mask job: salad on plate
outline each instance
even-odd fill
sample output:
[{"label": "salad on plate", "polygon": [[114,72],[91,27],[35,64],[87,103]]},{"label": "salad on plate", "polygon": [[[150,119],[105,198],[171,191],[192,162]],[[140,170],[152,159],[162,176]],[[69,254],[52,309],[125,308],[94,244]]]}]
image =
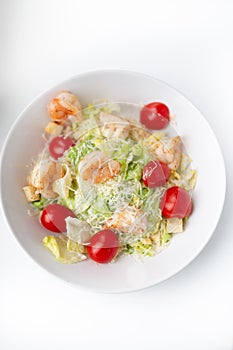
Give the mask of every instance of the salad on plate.
[{"label": "salad on plate", "polygon": [[[43,136],[45,140],[44,150],[32,162],[26,184],[23,188],[27,201],[31,204],[29,214],[38,216],[45,233],[42,243],[61,263],[76,263],[89,258],[99,263],[114,262],[123,255],[132,255],[137,257],[152,256],[164,249],[169,243],[173,235],[183,232],[187,221],[192,212],[192,192],[195,186],[197,173],[192,167],[192,160],[185,151],[180,135],[171,134],[169,128],[172,118],[167,106],[161,102],[153,102],[143,106],[105,101],[96,101],[83,108],[77,97],[69,91],[61,91],[48,105],[50,120],[45,127]],[[131,112],[127,113],[129,106]]]}]

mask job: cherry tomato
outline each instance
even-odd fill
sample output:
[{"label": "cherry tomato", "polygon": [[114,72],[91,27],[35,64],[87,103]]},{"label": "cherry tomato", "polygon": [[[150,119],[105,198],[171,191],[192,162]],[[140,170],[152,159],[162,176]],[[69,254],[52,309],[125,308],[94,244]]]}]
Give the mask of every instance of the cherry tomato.
[{"label": "cherry tomato", "polygon": [[192,208],[192,202],[190,194],[183,188],[177,186],[173,186],[175,187],[168,188],[165,193],[162,199],[160,204],[160,208],[162,211],[162,215],[167,218],[184,218],[189,216],[191,212]]},{"label": "cherry tomato", "polygon": [[143,171],[142,179],[145,185],[150,188],[153,188],[165,185],[165,184],[168,180],[170,175],[170,171],[167,165],[163,163],[156,160],[155,160],[148,162],[144,168]]},{"label": "cherry tomato", "polygon": [[49,145],[49,151],[51,155],[54,159],[58,159],[59,157],[63,156],[64,152],[68,149],[75,144],[73,139],[69,137],[63,138],[65,137],[59,136],[54,138],[53,138]]},{"label": "cherry tomato", "polygon": [[50,204],[44,208],[41,215],[40,220],[42,225],[47,229],[54,232],[60,232],[58,233],[66,232],[66,224],[65,219],[70,216],[75,218],[76,216],[71,210],[64,206],[59,204]]},{"label": "cherry tomato", "polygon": [[119,240],[117,236],[112,230],[108,229],[105,229],[98,232],[93,236],[92,237],[91,236],[90,243],[87,247],[87,251],[90,258],[95,261],[99,263],[107,263],[111,261],[116,255],[118,251],[119,244]]},{"label": "cherry tomato", "polygon": [[169,121],[169,111],[168,107],[164,104],[160,102],[153,102],[146,105],[141,109],[140,116],[140,122],[146,126],[146,128],[153,130],[159,130],[164,128],[168,125]]}]

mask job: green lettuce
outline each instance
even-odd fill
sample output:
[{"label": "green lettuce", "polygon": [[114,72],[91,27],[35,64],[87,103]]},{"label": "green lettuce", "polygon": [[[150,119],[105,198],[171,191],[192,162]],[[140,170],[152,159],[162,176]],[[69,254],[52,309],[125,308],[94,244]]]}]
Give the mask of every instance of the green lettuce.
[{"label": "green lettuce", "polygon": [[83,109],[83,114],[85,119],[87,119],[94,116],[95,117],[99,116],[100,112],[103,112],[111,114],[111,113],[116,112],[120,113],[120,106],[117,104],[113,102],[109,101],[110,102],[98,100],[93,103],[89,103],[86,108]]},{"label": "green lettuce", "polygon": [[155,246],[152,244],[145,244],[140,241],[142,240],[139,240],[134,243],[126,244],[125,249],[124,247],[124,252],[130,255],[135,254],[135,253],[139,255],[145,256],[149,256],[151,257],[155,255]]},{"label": "green lettuce", "polygon": [[84,156],[93,151],[96,150],[95,140],[93,135],[88,135],[88,137],[87,137],[74,146],[70,148],[68,152],[67,153],[67,159],[72,162],[76,169],[77,171],[77,167],[80,161],[80,160],[84,158]]},{"label": "green lettuce", "polygon": [[57,202],[59,204],[65,206],[71,210],[74,211],[75,209],[75,201],[73,196],[69,196],[69,197],[65,199],[63,198],[59,198]]},{"label": "green lettuce", "polygon": [[140,164],[136,162],[130,162],[125,173],[125,179],[128,180],[135,180],[133,179],[139,180],[141,179],[143,170],[143,166]]},{"label": "green lettuce", "polygon": [[160,199],[164,190],[162,187],[160,187],[153,189],[149,188],[146,193],[146,189],[145,191],[144,189],[145,195],[142,208],[147,214],[149,229],[153,229],[152,228],[156,223],[162,219],[161,215],[161,211],[159,207],[160,205]]},{"label": "green lettuce", "polygon": [[51,254],[55,256],[56,260],[62,263],[67,263],[71,264],[72,263],[76,263],[84,260],[87,258],[85,254],[82,253],[82,249],[80,249],[78,244],[74,242],[71,242],[65,235],[61,235],[57,237],[56,237],[52,235],[48,235],[43,238],[43,246],[49,250]]},{"label": "green lettuce", "polygon": [[163,244],[167,244],[171,239],[172,238],[172,234],[167,232],[167,230],[166,226],[167,226],[166,222],[163,221],[161,224],[161,231],[162,231],[161,235],[161,239]]},{"label": "green lettuce", "polygon": [[183,153],[181,158],[181,162],[179,167],[177,171],[171,171],[170,177],[168,183],[172,186],[179,186],[184,188],[191,193],[194,189],[197,181],[197,171],[193,169],[192,168],[192,160],[187,154]]},{"label": "green lettuce", "polygon": [[42,210],[49,204],[55,201],[53,200],[44,198],[41,194],[41,196],[40,200],[36,201],[35,201],[30,204],[34,205],[32,206],[40,210]]}]

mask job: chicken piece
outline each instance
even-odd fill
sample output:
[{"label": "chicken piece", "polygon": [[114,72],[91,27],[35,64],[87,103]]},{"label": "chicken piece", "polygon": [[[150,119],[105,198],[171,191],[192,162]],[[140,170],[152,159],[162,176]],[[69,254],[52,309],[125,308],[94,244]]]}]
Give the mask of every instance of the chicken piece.
[{"label": "chicken piece", "polygon": [[83,120],[82,113],[82,107],[79,101],[75,95],[68,91],[61,91],[50,103],[48,107],[48,110],[52,121],[61,123],[65,121],[69,116],[74,117],[75,117],[76,121],[81,121]]},{"label": "chicken piece", "polygon": [[103,183],[109,180],[115,176],[120,172],[120,165],[117,161],[109,159],[107,157],[103,152],[99,151],[95,151],[86,155],[83,160],[79,163],[78,170],[81,176],[84,181],[88,181],[94,183],[94,184]]},{"label": "chicken piece", "polygon": [[36,188],[30,185],[31,186],[27,186],[23,187],[23,190],[26,198],[28,202],[33,202],[39,200],[40,200],[40,194],[38,193]]},{"label": "chicken piece", "polygon": [[36,192],[43,195],[44,197],[48,199],[52,199],[57,197],[57,193],[54,192],[52,186],[54,182],[58,179],[63,177],[64,175],[64,170],[62,165],[48,159],[46,160],[38,161],[35,165],[30,174],[28,178],[29,187],[30,186],[34,186],[32,187],[36,188]]},{"label": "chicken piece", "polygon": [[104,112],[100,112],[100,120],[101,124],[103,124],[102,128],[101,128],[103,136],[107,138],[118,138],[125,139],[129,136],[130,125],[128,121],[122,118]]},{"label": "chicken piece", "polygon": [[113,218],[110,219],[106,221],[106,223],[105,227],[108,228],[114,228],[124,233],[135,234],[142,234],[146,231],[148,223],[147,217],[145,212],[142,209],[130,208],[130,207],[122,211],[114,213]]},{"label": "chicken piece", "polygon": [[152,153],[155,157],[155,158],[164,163],[166,163],[171,170],[177,170],[180,164],[182,152],[181,154],[181,138],[178,136],[172,138],[163,140],[156,141],[153,148]]},{"label": "chicken piece", "polygon": [[141,125],[131,122],[130,125],[130,135],[133,140],[137,141],[141,141],[146,139],[151,136],[151,133],[147,130]]}]

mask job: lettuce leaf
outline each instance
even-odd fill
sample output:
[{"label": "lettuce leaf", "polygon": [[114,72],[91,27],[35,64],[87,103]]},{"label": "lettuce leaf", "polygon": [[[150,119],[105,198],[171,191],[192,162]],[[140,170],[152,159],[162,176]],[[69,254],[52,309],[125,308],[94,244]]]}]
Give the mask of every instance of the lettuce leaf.
[{"label": "lettuce leaf", "polygon": [[140,164],[136,162],[130,162],[130,163],[127,168],[126,174],[125,175],[125,179],[128,180],[135,180],[133,179],[139,180],[141,179],[143,170],[143,166]]},{"label": "lettuce leaf", "polygon": [[114,112],[120,113],[120,106],[117,104],[111,101],[101,100],[97,100],[92,103],[89,103],[86,108],[83,109],[83,112],[84,118],[88,119],[89,118],[95,116],[93,117],[97,117],[100,113],[101,112],[109,113],[110,114]]},{"label": "lettuce leaf", "polygon": [[69,240],[66,236],[62,235],[61,235],[57,237],[51,235],[43,237],[43,242],[45,248],[46,248],[55,256],[56,260],[62,263],[74,263],[82,261],[86,259],[86,255],[85,255],[79,251],[79,247],[77,243],[71,245]]},{"label": "lettuce leaf", "polygon": [[67,164],[64,164],[63,167],[65,171],[65,175],[61,178],[57,179],[53,184],[53,191],[59,195],[59,198],[62,198],[67,199],[69,196],[72,180],[71,173],[70,169]]},{"label": "lettuce leaf", "polygon": [[150,256],[150,257],[154,256],[156,252],[155,247],[155,245],[151,244],[146,244],[142,242],[140,241],[142,240],[138,240],[134,243],[127,243],[125,247],[124,246],[124,251],[125,253],[130,255],[135,254],[141,256]]},{"label": "lettuce leaf", "polygon": [[89,135],[89,136],[78,143],[74,146],[70,148],[66,155],[67,159],[73,163],[77,172],[77,167],[81,159],[83,159],[85,155],[92,151],[96,150],[95,141],[93,135]]},{"label": "lettuce leaf", "polygon": [[39,210],[43,210],[47,205],[54,202],[54,200],[44,198],[41,194],[41,196],[40,200],[32,202],[31,204],[36,208]]},{"label": "lettuce leaf", "polygon": [[167,232],[167,225],[166,221],[163,220],[161,224],[161,236],[162,244],[166,244],[165,245],[171,240],[172,236],[172,234]]},{"label": "lettuce leaf", "polygon": [[190,192],[194,190],[196,184],[197,178],[197,171],[191,168],[192,159],[186,154],[184,153],[183,152],[180,165],[177,171],[171,171],[170,177],[169,180],[169,184],[172,186],[179,186],[184,188],[188,191]]}]

